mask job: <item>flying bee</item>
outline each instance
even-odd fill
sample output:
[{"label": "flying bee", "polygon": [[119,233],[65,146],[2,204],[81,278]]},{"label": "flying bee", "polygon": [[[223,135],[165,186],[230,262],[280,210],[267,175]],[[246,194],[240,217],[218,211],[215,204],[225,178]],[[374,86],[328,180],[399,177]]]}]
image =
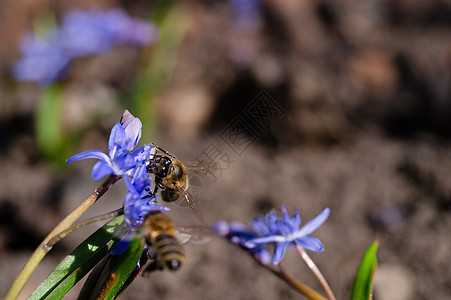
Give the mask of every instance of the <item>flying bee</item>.
[{"label": "flying bee", "polygon": [[[166,267],[168,270],[175,271],[181,266],[184,260],[184,249],[181,243],[176,236],[176,230],[174,225],[170,219],[160,211],[151,211],[146,216],[141,230],[145,239],[146,243],[154,252],[152,255],[147,254],[153,258],[157,268],[161,270]],[[149,269],[149,265],[146,269]]]},{"label": "flying bee", "polygon": [[[157,210],[148,212],[143,219],[143,224],[138,228],[134,232],[131,236],[121,238],[126,246],[134,234],[141,234],[141,241],[147,245],[147,251],[146,256],[152,262],[145,268],[144,273],[157,269],[162,270],[166,268],[172,271],[178,270],[183,263],[185,257],[183,245],[187,243],[190,239],[195,243],[202,243],[208,241],[211,235],[211,231],[209,227],[183,227],[175,226],[170,218],[165,215],[162,211]],[[87,225],[100,221],[113,218],[123,214],[125,209],[121,208],[120,209],[82,221],[61,232],[50,239],[44,246],[48,251],[59,241],[72,232]]]},{"label": "flying bee", "polygon": [[151,211],[145,216],[141,231],[148,247],[147,256],[151,261],[144,270],[144,274],[157,269],[162,270],[166,268],[171,271],[178,270],[184,261],[185,254],[183,245],[191,241],[195,244],[207,243],[212,235],[211,228],[202,226],[194,227],[186,227],[176,226],[169,217],[160,211]]},{"label": "flying bee", "polygon": [[183,163],[173,155],[167,151],[156,145],[152,144],[158,151],[154,154],[153,153],[147,162],[147,172],[155,175],[155,188],[154,193],[156,193],[159,187],[161,190],[161,196],[163,201],[168,202],[174,202],[182,195],[187,204],[195,216],[201,221],[203,220],[200,200],[188,191],[189,187],[188,172],[192,172],[199,175],[205,176],[209,169],[214,163],[207,161],[199,161],[191,163]]}]

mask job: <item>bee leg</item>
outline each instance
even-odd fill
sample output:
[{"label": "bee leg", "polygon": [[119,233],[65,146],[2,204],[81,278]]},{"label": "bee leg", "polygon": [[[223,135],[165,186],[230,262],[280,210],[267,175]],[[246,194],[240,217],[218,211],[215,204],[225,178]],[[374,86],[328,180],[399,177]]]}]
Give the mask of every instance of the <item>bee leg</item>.
[{"label": "bee leg", "polygon": [[155,191],[153,192],[152,193],[150,189],[146,189],[147,195],[146,195],[140,199],[145,199],[154,197],[155,195]]},{"label": "bee leg", "polygon": [[155,251],[151,250],[148,250],[147,255],[148,260],[146,265],[142,273],[144,277],[146,277],[152,272],[159,270],[163,270],[163,266],[158,259],[156,254]]},{"label": "bee leg", "polygon": [[175,157],[170,153],[167,151],[163,149],[159,146],[153,143],[152,144],[153,146],[160,151],[173,158]]},{"label": "bee leg", "polygon": [[165,186],[160,182],[158,185],[159,187],[162,191],[166,190],[166,186]]}]

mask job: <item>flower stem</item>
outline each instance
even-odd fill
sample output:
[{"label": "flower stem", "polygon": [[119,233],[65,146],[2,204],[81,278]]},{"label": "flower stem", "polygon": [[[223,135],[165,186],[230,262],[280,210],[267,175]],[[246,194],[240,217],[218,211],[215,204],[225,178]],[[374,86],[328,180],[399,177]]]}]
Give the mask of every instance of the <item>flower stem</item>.
[{"label": "flower stem", "polygon": [[300,255],[304,260],[317,278],[320,283],[328,296],[330,300],[336,300],[336,299],[330,287],[322,274],[316,265],[313,261],[308,255],[304,249],[295,243],[296,248]]},{"label": "flower stem", "polygon": [[257,262],[259,265],[265,268],[270,271],[282,280],[284,281],[290,286],[297,291],[310,299],[315,300],[327,300],[323,296],[308,286],[300,282],[293,277],[289,274],[285,272],[282,268],[276,269],[264,264],[259,260],[255,257],[253,255],[253,257]]},{"label": "flower stem", "polygon": [[30,276],[36,268],[40,262],[50,250],[51,248],[45,246],[53,237],[71,226],[76,220],[80,218],[82,214],[102,196],[106,191],[110,189],[113,184],[121,178],[121,177],[114,175],[110,175],[95,191],[54,228],[35,250],[15,280],[4,300],[12,300],[16,299]]}]

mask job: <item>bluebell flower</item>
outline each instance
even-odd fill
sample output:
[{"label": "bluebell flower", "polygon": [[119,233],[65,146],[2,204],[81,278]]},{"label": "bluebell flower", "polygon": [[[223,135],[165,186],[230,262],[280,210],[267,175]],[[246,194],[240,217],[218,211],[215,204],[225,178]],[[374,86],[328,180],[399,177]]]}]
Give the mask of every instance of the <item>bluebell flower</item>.
[{"label": "bluebell flower", "polygon": [[70,60],[70,58],[58,42],[58,35],[56,31],[52,31],[43,36],[38,36],[34,34],[28,34],[21,40],[20,49],[22,53],[22,58],[13,64],[12,71],[15,78],[20,81],[32,81],[42,86],[47,85],[62,77],[65,73]]},{"label": "bluebell flower", "polygon": [[135,193],[129,190],[126,196],[123,204],[124,208],[124,216],[125,222],[130,229],[133,230],[142,226],[145,216],[151,211],[167,211],[170,209],[163,206],[159,206],[155,195],[149,193],[152,183],[150,175],[146,171],[146,165],[144,164],[137,168],[134,175],[131,183],[137,192]]},{"label": "bluebell flower", "polygon": [[259,0],[228,0],[228,2],[232,7],[234,11],[236,24],[239,28],[250,30],[248,29],[254,30],[259,28],[261,22],[260,18],[261,12],[261,4]]},{"label": "bluebell flower", "polygon": [[113,9],[106,11],[89,11],[73,10],[64,16],[60,30],[60,38],[62,47],[73,57],[77,57],[106,52],[115,46],[121,43],[129,43],[140,46],[149,44],[156,40],[156,28],[147,22],[133,19],[128,16],[125,11],[118,9]]},{"label": "bluebell flower", "polygon": [[245,245],[250,246],[271,243],[276,243],[273,256],[273,264],[277,265],[282,259],[285,253],[287,246],[293,243],[305,249],[317,252],[325,250],[319,239],[308,236],[310,234],[323,224],[330,214],[329,208],[324,209],[320,214],[300,228],[301,221],[298,208],[296,210],[292,218],[288,215],[286,207],[282,205],[283,218],[278,217],[275,211],[272,211],[268,213],[263,217],[258,218],[251,224],[254,230],[261,236],[247,241]]},{"label": "bluebell flower", "polygon": [[13,65],[12,72],[15,78],[20,81],[33,81],[41,85],[47,85],[63,77],[71,60],[77,57],[103,53],[120,44],[131,44],[137,46],[150,45],[157,39],[157,28],[148,22],[132,18],[120,9],[112,9],[107,11],[89,11],[73,10],[65,15],[60,26],[51,30],[45,35],[38,37],[33,34],[26,34],[21,43],[22,58]]},{"label": "bluebell flower", "polygon": [[71,163],[71,162],[84,159],[93,158],[101,160],[95,164],[92,170],[92,174],[93,179],[97,180],[107,175],[112,174],[120,176],[126,175],[128,171],[136,165],[132,155],[131,156],[131,151],[136,145],[137,141],[137,137],[140,133],[135,130],[127,133],[120,123],[118,122],[113,128],[110,135],[108,145],[109,155],[107,155],[101,151],[97,150],[86,151],[73,156],[67,159],[67,163]]},{"label": "bluebell flower", "polygon": [[107,175],[113,174],[122,177],[130,191],[136,197],[140,194],[135,188],[130,179],[134,176],[134,173],[138,167],[146,162],[146,161],[155,150],[152,148],[151,144],[143,146],[133,151],[137,144],[141,136],[141,131],[142,123],[138,118],[131,117],[122,124],[118,122],[113,128],[111,132],[108,145],[109,155],[97,150],[86,151],[73,156],[66,161],[69,163],[79,160],[93,158],[100,160],[94,166],[91,173],[93,179],[97,180]]},{"label": "bluebell flower", "polygon": [[270,263],[271,257],[269,252],[264,244],[251,244],[247,242],[254,239],[258,237],[258,236],[254,231],[247,229],[245,225],[239,222],[234,222],[228,223],[224,221],[216,222],[212,227],[216,234],[223,237],[227,239],[231,242],[239,246],[248,252],[261,262],[266,265]]},{"label": "bluebell flower", "polygon": [[170,209],[163,206],[159,206],[156,196],[152,194],[148,195],[148,191],[150,190],[152,181],[150,175],[146,172],[146,168],[145,164],[143,164],[137,168],[131,182],[133,189],[138,193],[132,192],[130,188],[126,195],[123,203],[124,211],[124,222],[128,229],[128,233],[122,238],[120,242],[113,247],[111,251],[112,255],[117,255],[123,253],[127,248],[137,229],[139,229],[143,224],[145,215],[152,211],[167,211]]}]

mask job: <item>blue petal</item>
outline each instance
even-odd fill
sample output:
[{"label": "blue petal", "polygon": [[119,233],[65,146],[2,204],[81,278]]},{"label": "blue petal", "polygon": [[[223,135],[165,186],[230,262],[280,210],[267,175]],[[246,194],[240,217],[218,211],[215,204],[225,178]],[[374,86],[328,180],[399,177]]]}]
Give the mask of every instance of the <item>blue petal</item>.
[{"label": "blue petal", "polygon": [[271,235],[273,236],[269,236],[252,239],[248,241],[249,245],[252,243],[253,244],[263,244],[267,243],[280,242],[280,240],[281,236],[277,236]]},{"label": "blue petal", "polygon": [[250,222],[250,225],[254,231],[258,233],[262,236],[272,235],[267,225],[265,224],[264,219],[262,216],[258,216],[255,220]]},{"label": "blue petal", "polygon": [[85,159],[94,158],[102,160],[106,162],[110,162],[110,158],[104,153],[98,150],[90,150],[92,151],[88,151],[77,154],[73,156],[66,160],[67,163],[70,163],[74,161]]},{"label": "blue petal", "polygon": [[283,216],[285,222],[290,223],[291,221],[291,219],[289,215],[288,216],[287,207],[284,205],[282,205],[281,208]]},{"label": "blue petal", "polygon": [[140,195],[146,188],[150,186],[151,180],[150,182],[150,177],[147,173],[146,171],[146,167],[143,163],[135,172],[132,182],[134,186],[137,190]]},{"label": "blue petal", "polygon": [[[134,199],[138,199],[140,195],[140,194],[136,189],[128,177],[129,176],[123,176],[124,181],[128,189],[128,194],[127,192],[126,198],[126,200],[128,195],[132,200]],[[124,201],[125,203],[125,200]]]},{"label": "blue petal", "polygon": [[290,242],[286,241],[288,242],[281,242],[277,244],[274,250],[273,259],[273,264],[276,265],[281,261],[285,253],[286,249]]},{"label": "blue petal", "polygon": [[279,230],[282,235],[287,236],[294,232],[295,231],[297,231],[297,229],[292,229],[289,223],[286,223],[281,220],[280,221],[278,225]]},{"label": "blue petal", "polygon": [[255,255],[264,265],[268,265],[269,264],[271,260],[271,256],[270,254],[265,247],[261,247],[261,249],[255,253]]},{"label": "blue petal", "polygon": [[279,233],[278,222],[279,219],[275,210],[273,210],[265,214],[264,219],[264,221],[267,226],[269,230],[272,234],[277,234]]},{"label": "blue petal", "polygon": [[247,230],[246,226],[242,223],[237,221],[234,221],[229,223],[230,229],[230,231],[234,232],[235,231],[243,231]]},{"label": "blue petal", "polygon": [[112,157],[112,160],[117,169],[124,173],[137,166],[134,159],[132,155],[128,152],[124,152],[120,147],[117,147],[115,148],[117,152],[113,153],[114,157]]},{"label": "blue petal", "polygon": [[109,139],[108,147],[110,156],[112,158],[117,154],[114,152],[118,150],[114,148],[117,146],[122,146],[126,141],[127,137],[124,129],[119,122],[113,127]]},{"label": "blue petal", "polygon": [[93,179],[96,180],[100,179],[105,176],[110,174],[114,174],[114,171],[110,164],[102,160],[100,160],[93,166],[91,174]]},{"label": "blue petal", "polygon": [[300,230],[300,235],[302,235],[306,236],[313,232],[314,231],[324,223],[324,222],[328,217],[330,213],[330,209],[326,208],[319,214],[314,218],[304,225]]},{"label": "blue petal", "polygon": [[127,143],[124,148],[125,148],[125,150],[131,151],[137,144],[141,136],[141,131],[142,125],[141,121],[137,118],[133,118],[124,122],[123,127],[125,131],[127,138]]},{"label": "blue petal", "polygon": [[230,233],[230,229],[229,224],[225,221],[219,221],[211,225],[211,227],[216,235],[223,236],[225,236],[229,234]]},{"label": "blue petal", "polygon": [[306,236],[301,238],[295,239],[295,243],[305,249],[316,252],[320,252],[324,250],[324,248],[322,244],[319,239],[312,237]]},{"label": "blue petal", "polygon": [[150,156],[153,151],[151,143],[146,145],[142,146],[131,153],[134,158],[135,163],[143,163],[148,160]]},{"label": "blue petal", "polygon": [[292,224],[293,228],[297,230],[298,229],[300,228],[301,220],[299,213],[299,209],[296,207],[295,213],[292,220]]},{"label": "blue petal", "polygon": [[125,110],[124,110],[123,114],[120,120],[121,125],[125,128],[124,125],[126,122],[134,118],[134,117],[127,109]]}]

